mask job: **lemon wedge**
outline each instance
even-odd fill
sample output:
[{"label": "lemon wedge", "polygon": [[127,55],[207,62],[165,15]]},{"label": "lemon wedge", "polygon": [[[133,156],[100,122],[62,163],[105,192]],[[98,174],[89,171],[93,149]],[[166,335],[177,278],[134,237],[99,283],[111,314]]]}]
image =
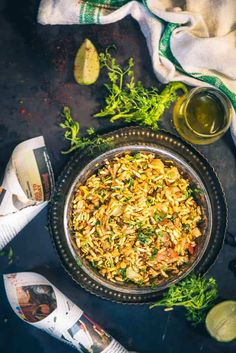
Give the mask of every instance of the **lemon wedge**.
[{"label": "lemon wedge", "polygon": [[206,327],[211,336],[218,341],[223,342],[229,342],[236,338],[236,301],[225,301],[219,304],[218,304],[211,309],[207,315],[206,320]]},{"label": "lemon wedge", "polygon": [[100,69],[99,57],[96,49],[92,42],[88,39],[85,39],[85,40],[77,52],[74,63],[74,76],[77,83],[83,85],[90,85],[94,83],[97,79],[99,75]]}]

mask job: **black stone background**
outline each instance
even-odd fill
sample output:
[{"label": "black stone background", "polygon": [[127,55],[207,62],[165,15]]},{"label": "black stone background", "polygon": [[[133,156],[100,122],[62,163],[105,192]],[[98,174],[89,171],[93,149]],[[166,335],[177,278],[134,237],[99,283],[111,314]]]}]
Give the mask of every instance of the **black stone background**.
[{"label": "black stone background", "polygon": [[[56,177],[59,174],[69,157],[62,156],[60,152],[66,146],[62,131],[58,126],[60,119],[60,111],[65,103],[71,107],[74,115],[79,121],[83,130],[92,126],[101,131],[112,129],[122,124],[111,125],[104,120],[97,120],[90,116],[99,109],[104,92],[101,77],[95,85],[88,87],[78,86],[73,79],[73,59],[80,44],[87,36],[94,42],[98,50],[104,49],[107,45],[116,44],[118,48],[117,53],[118,60],[122,62],[130,56],[134,57],[136,64],[136,76],[146,85],[160,86],[153,73],[144,37],[140,31],[137,23],[130,18],[105,26],[90,25],[82,26],[42,26],[36,23],[36,17],[39,0],[0,0],[1,15],[0,28],[1,39],[0,54],[1,99],[0,118],[0,177],[2,177],[7,162],[14,147],[26,139],[40,135],[44,135]],[[226,344],[218,343],[209,337],[204,327],[194,328],[186,321],[182,310],[166,313],[162,309],[149,310],[148,306],[123,305],[110,302],[96,297],[88,293],[72,280],[64,271],[52,245],[46,226],[48,210],[44,209],[11,243],[14,253],[14,262],[9,265],[6,257],[0,257],[0,274],[21,271],[35,271],[44,275],[63,292],[91,316],[127,348],[142,353],[214,353],[236,353],[236,341]],[[18,319],[8,304],[3,286],[2,278],[0,278],[0,353],[63,353],[76,352],[72,348],[62,343]],[[218,174],[225,190],[229,211],[229,231],[235,233],[236,223],[236,158],[236,150],[228,132],[224,138],[209,146],[199,147],[200,151],[207,157]],[[208,273],[217,279],[221,299],[236,299],[236,279],[228,267],[229,262],[236,259],[236,248],[225,244],[216,263]],[[174,132],[171,122],[171,113],[169,110],[163,118],[162,126],[170,131]]]}]

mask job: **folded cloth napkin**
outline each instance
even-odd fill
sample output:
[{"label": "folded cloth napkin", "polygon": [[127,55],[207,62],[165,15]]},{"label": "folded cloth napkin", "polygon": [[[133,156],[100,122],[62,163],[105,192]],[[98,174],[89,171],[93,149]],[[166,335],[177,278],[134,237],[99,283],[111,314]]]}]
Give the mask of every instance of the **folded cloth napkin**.
[{"label": "folded cloth napkin", "polygon": [[[230,99],[236,111],[236,0],[230,0],[151,0],[136,1],[120,0],[41,0],[38,15],[38,22],[42,24],[106,24],[118,21],[128,15],[137,20],[146,39],[152,62],[155,75],[161,82],[166,83],[170,81],[182,81],[190,85],[199,86],[212,85],[222,90]],[[234,117],[231,129],[233,138],[236,144],[236,115]]]}]

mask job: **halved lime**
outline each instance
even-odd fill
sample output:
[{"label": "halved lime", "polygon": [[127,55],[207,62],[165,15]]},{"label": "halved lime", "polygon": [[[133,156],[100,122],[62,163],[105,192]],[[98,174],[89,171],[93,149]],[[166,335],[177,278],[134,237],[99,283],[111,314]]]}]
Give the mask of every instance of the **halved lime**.
[{"label": "halved lime", "polygon": [[219,304],[218,304],[211,309],[207,315],[206,320],[206,327],[211,336],[217,340],[221,342],[227,342],[231,341],[236,338],[236,301],[225,301]]},{"label": "halved lime", "polygon": [[79,49],[76,55],[74,63],[74,75],[76,82],[82,85],[89,85],[94,83],[97,79],[99,75],[100,69],[99,57],[96,49],[92,42],[88,39],[85,39],[85,40]]}]

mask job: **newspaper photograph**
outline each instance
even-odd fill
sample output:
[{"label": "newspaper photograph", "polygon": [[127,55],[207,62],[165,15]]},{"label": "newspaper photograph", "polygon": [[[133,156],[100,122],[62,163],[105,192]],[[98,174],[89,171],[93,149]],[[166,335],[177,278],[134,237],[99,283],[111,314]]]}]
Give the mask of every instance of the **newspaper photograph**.
[{"label": "newspaper photograph", "polygon": [[21,143],[15,148],[7,165],[0,189],[0,250],[42,210],[46,206],[54,188],[54,178],[51,163],[48,155],[43,136],[39,136],[28,140]]},{"label": "newspaper photograph", "polygon": [[128,351],[89,317],[76,305],[61,292],[44,277],[36,273],[30,272],[17,273],[4,275],[4,282],[7,296],[10,304],[15,313],[24,321],[36,327],[45,331],[49,334],[64,342],[69,344],[75,348],[81,353],[127,353]]}]

